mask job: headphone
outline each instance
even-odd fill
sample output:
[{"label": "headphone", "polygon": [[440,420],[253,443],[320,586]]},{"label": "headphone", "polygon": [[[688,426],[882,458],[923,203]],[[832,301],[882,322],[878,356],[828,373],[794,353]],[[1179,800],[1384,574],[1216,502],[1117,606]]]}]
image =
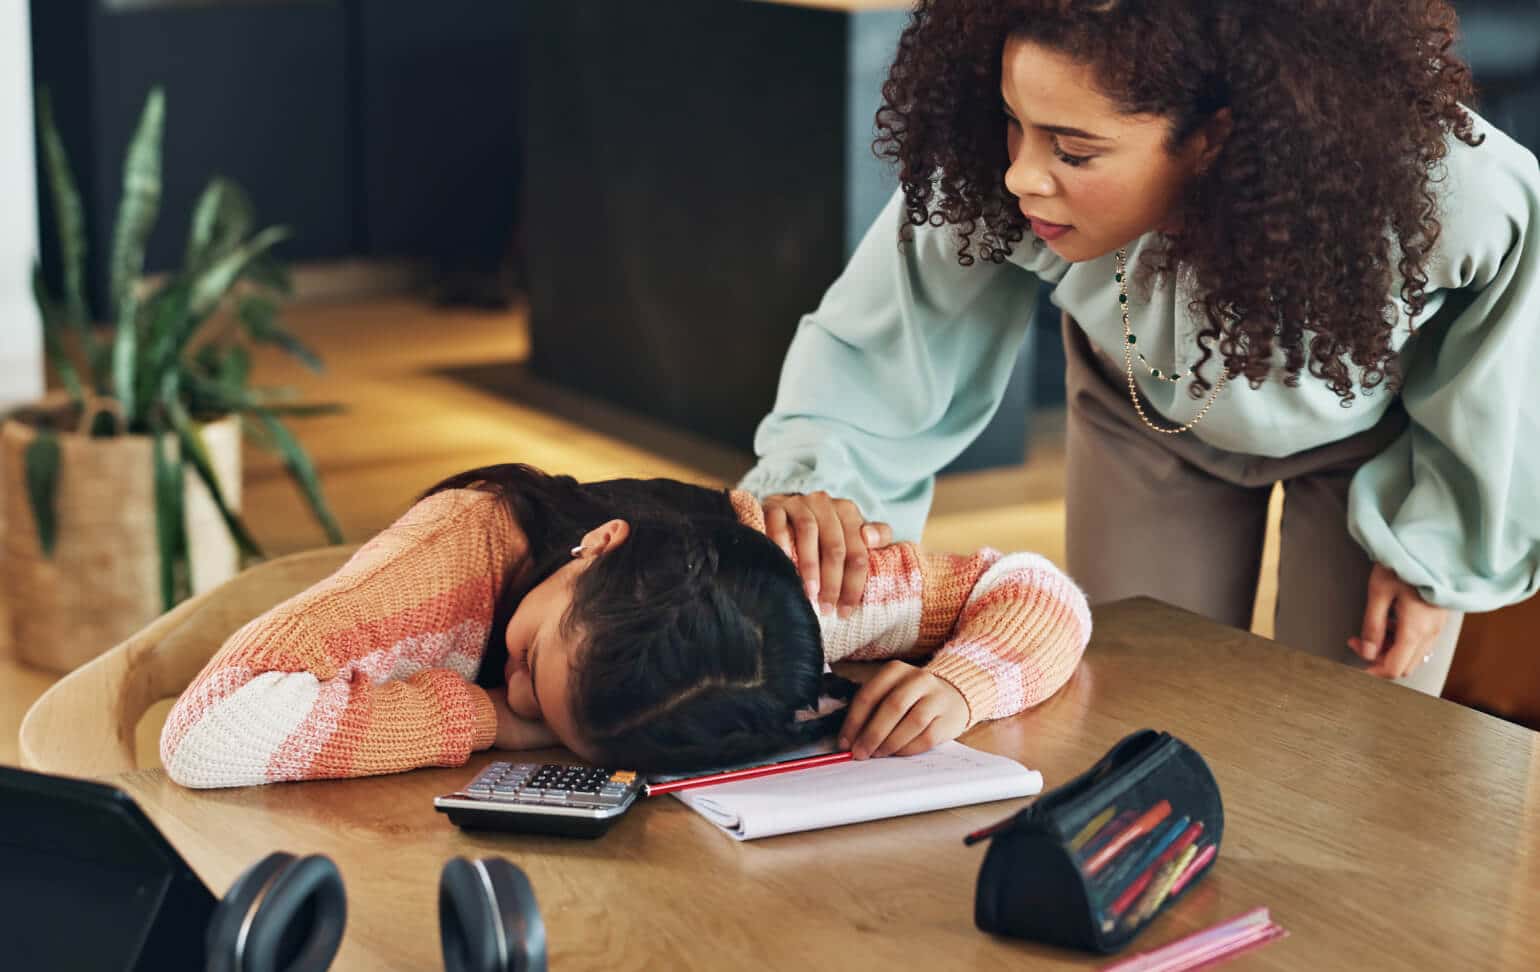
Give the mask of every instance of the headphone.
[{"label": "headphone", "polygon": [[[217,905],[206,932],[207,972],[325,972],[340,947],[346,920],[346,897],[340,872],[330,857],[274,852],[240,875]],[[546,933],[532,887],[524,871],[501,857],[472,861],[459,856],[445,863],[439,882],[439,924],[445,972],[546,972]]]}]

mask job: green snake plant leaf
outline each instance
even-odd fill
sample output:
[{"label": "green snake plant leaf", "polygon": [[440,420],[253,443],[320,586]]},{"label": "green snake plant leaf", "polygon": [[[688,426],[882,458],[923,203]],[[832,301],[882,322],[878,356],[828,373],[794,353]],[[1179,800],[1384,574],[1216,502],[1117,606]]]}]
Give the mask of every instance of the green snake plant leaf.
[{"label": "green snake plant leaf", "polygon": [[147,323],[145,329],[137,383],[139,402],[147,403],[158,394],[164,398],[167,390],[167,376],[180,370],[181,366],[177,359],[177,348],[184,329],[188,311],[189,291],[185,284],[178,280],[161,289],[147,304],[145,312]]},{"label": "green snake plant leaf", "polygon": [[200,321],[213,311],[255,259],[289,236],[289,230],[284,227],[269,227],[223,255],[195,275],[191,282],[192,297],[190,311],[193,318]]},{"label": "green snake plant leaf", "polygon": [[208,490],[233,539],[242,553],[259,558],[265,556],[239,516],[229,507],[199,430],[179,401],[167,402],[168,416],[179,438],[184,459],[192,463],[194,469]]},{"label": "green snake plant leaf", "polygon": [[255,342],[273,345],[283,350],[300,361],[315,374],[324,373],[324,365],[317,354],[291,333],[283,329],[277,322],[278,306],[272,300],[259,296],[247,296],[238,303],[237,313],[248,336]]},{"label": "green snake plant leaf", "polygon": [[46,427],[38,427],[35,437],[24,453],[24,477],[31,510],[37,531],[40,548],[46,557],[52,557],[57,537],[57,494],[60,465],[60,447],[55,431]]},{"label": "green snake plant leaf", "polygon": [[40,313],[46,358],[63,384],[76,408],[83,407],[84,393],[77,370],[63,343],[64,312],[48,293],[40,264],[34,264],[32,282],[34,298]]},{"label": "green snake plant leaf", "polygon": [[[165,118],[165,98],[163,90],[157,87],[148,96],[124,164],[122,196],[118,209],[110,262],[112,307],[119,310],[143,273],[145,248],[158,216],[162,187],[162,140]],[[118,323],[120,329],[124,323],[120,316]]]},{"label": "green snake plant leaf", "polygon": [[286,266],[270,254],[265,254],[252,262],[247,273],[247,279],[283,296],[292,296],[294,289],[291,273]]},{"label": "green snake plant leaf", "polygon": [[275,415],[264,409],[255,409],[254,414],[259,420],[284,461],[293,479],[305,496],[315,516],[332,544],[340,544],[344,540],[342,532],[324,496],[317,473],[311,460],[304,448]]},{"label": "green snake plant leaf", "polygon": [[183,265],[187,270],[195,272],[205,267],[217,257],[227,253],[249,234],[253,221],[253,211],[249,199],[241,188],[230,180],[216,177],[210,181],[196,203]]},{"label": "green snake plant leaf", "polygon": [[138,389],[139,323],[139,301],[131,287],[122,298],[116,326],[112,351],[112,393],[122,407],[122,420],[125,431],[138,431],[139,407]]},{"label": "green snake plant leaf", "polygon": [[154,471],[156,514],[156,531],[159,553],[160,583],[164,610],[170,610],[190,593],[190,566],[184,507],[184,465],[179,450],[170,448],[167,434],[157,432],[154,443]]},{"label": "green snake plant leaf", "polygon": [[346,407],[339,403],[297,403],[293,404],[270,404],[262,406],[264,410],[273,415],[278,416],[301,417],[301,418],[340,414],[346,412]]},{"label": "green snake plant leaf", "polygon": [[[50,92],[45,89],[38,92],[39,133],[45,170],[56,222],[59,259],[63,277],[64,294],[62,318],[76,333],[87,361],[93,369],[100,368],[100,355],[90,323],[90,315],[85,296],[85,278],[88,243],[82,202],[54,115]],[[92,373],[93,384],[100,386],[100,375]]]}]

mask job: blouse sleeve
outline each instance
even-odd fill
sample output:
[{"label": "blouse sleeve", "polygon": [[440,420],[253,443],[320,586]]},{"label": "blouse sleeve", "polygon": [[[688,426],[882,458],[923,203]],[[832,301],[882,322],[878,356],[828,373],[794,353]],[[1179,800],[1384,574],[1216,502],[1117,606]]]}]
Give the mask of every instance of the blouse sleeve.
[{"label": "blouse sleeve", "polygon": [[1534,156],[1496,129],[1482,125],[1487,141],[1476,148],[1453,142],[1440,214],[1443,231],[1428,268],[1430,294],[1439,287],[1440,304],[1404,347],[1402,398],[1411,422],[1400,438],[1356,473],[1349,498],[1349,529],[1371,557],[1417,588],[1431,604],[1468,612],[1490,611],[1535,594],[1540,576],[1540,397],[1535,386],[1540,367],[1540,175]]},{"label": "blouse sleeve", "polygon": [[930,505],[935,473],[961,453],[987,424],[1003,397],[1019,347],[1035,311],[1040,277],[1056,279],[1064,270],[1050,252],[1024,241],[1020,263],[959,265],[956,236],[950,227],[915,226],[913,240],[899,244],[904,197],[896,192],[816,311],[803,318],[784,361],[775,407],[758,428],[754,445],[760,461],[742,480],[742,487],[762,498],[773,493],[823,491],[855,501],[867,519],[889,521],[898,539],[918,539]]}]

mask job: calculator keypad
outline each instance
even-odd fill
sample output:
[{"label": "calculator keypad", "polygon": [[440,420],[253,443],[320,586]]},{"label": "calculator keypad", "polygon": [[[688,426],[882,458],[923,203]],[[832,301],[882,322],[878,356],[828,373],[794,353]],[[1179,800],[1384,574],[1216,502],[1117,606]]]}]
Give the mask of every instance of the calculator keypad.
[{"label": "calculator keypad", "polygon": [[634,772],[551,763],[542,764],[494,762],[481,771],[461,792],[473,798],[493,803],[574,807],[599,809],[619,806],[638,782]]}]

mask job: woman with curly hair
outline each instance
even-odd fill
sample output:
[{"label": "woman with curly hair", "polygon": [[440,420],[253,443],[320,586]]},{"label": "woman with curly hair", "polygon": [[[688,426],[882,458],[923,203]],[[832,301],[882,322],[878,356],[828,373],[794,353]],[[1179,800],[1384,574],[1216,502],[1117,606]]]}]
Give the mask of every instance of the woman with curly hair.
[{"label": "woman with curly hair", "polygon": [[742,486],[765,499],[771,537],[801,554],[802,576],[826,611],[843,610],[863,583],[865,549],[889,538],[919,533],[937,472],[966,446],[996,410],[1043,281],[1054,283],[1068,356],[1067,566],[1094,602],[1146,593],[1242,628],[1250,623],[1271,486],[1284,484],[1277,638],[1436,694],[1447,672],[1463,612],[1491,610],[1531,595],[1540,581],[1537,409],[1527,383],[1540,371],[1540,179],[1534,156],[1464,106],[1474,93],[1469,70],[1452,52],[1457,18],[1444,0],[920,0],[903,35],[878,114],[878,150],[898,165],[900,188],[820,307],[803,320],[786,359],[776,408],[757,432],[759,462]]}]

